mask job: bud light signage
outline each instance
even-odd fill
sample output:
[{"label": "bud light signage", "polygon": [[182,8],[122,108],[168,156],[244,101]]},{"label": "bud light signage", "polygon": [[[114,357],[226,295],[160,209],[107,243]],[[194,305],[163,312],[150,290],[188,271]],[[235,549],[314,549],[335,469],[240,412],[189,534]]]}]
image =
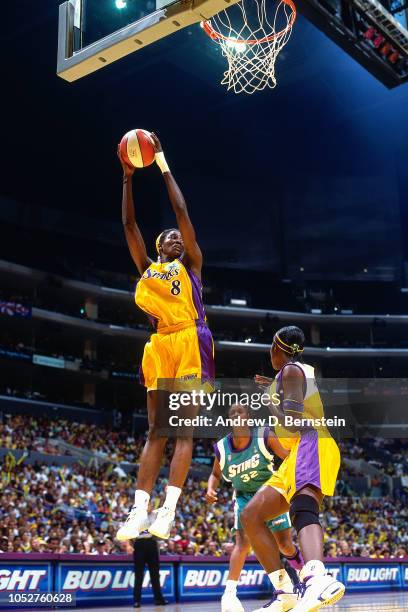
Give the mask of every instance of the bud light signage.
[{"label": "bud light signage", "polygon": [[[181,563],[179,567],[179,595],[180,601],[217,599],[221,597],[224,591],[228,574],[228,565],[224,563],[215,564],[207,563],[196,563]],[[252,597],[267,596],[270,591],[269,580],[261,566],[256,563],[248,563],[242,571],[238,587],[238,596],[247,597]]]},{"label": "bud light signage", "polygon": [[[31,593],[50,593],[53,589],[53,569],[50,563],[14,563],[9,561],[0,564],[0,595],[3,602],[7,600],[8,595],[12,594]],[[8,606],[2,604],[2,608],[7,608]]]},{"label": "bud light signage", "polygon": [[328,571],[333,577],[335,579],[341,581],[339,582],[343,582],[343,577],[342,568],[341,564],[333,564],[329,563],[325,565]]},{"label": "bud light signage", "polygon": [[[132,563],[121,563],[112,565],[100,563],[83,563],[79,564],[71,563],[62,563],[57,567],[56,590],[62,593],[75,593],[77,604],[81,603],[107,605],[111,602],[112,604],[133,603],[134,572]],[[175,592],[174,569],[171,564],[161,564],[160,569],[160,580],[163,596],[170,601],[175,601]],[[150,581],[150,574],[146,569],[142,586],[142,601],[147,602],[153,601],[153,594]]]},{"label": "bud light signage", "polygon": [[401,567],[397,564],[385,564],[378,563],[374,564],[344,564],[344,577],[347,590],[371,590],[401,588]]},{"label": "bud light signage", "polygon": [[408,564],[404,564],[406,565],[401,565],[402,580],[402,584],[403,588],[408,589]]}]

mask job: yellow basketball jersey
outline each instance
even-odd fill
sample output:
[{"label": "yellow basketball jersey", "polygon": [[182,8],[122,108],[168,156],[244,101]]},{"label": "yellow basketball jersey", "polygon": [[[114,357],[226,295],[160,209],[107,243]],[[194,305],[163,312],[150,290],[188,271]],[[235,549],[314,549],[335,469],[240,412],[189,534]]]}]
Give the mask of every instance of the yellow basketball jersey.
[{"label": "yellow basketball jersey", "polygon": [[147,313],[154,327],[159,331],[169,327],[180,326],[190,321],[200,320],[205,321],[205,315],[202,298],[202,283],[192,271],[185,267],[181,260],[177,259],[167,263],[154,262],[147,268],[137,285],[135,295],[135,302],[143,311]]},{"label": "yellow basketball jersey", "polygon": [[[313,367],[301,362],[296,362],[296,365],[301,368],[305,376],[305,381],[304,412],[297,415],[292,415],[296,418],[313,419],[321,419],[324,415],[324,410],[320,395],[315,378]],[[276,426],[275,431],[283,447],[289,450],[295,445],[297,440],[301,437],[299,432],[292,432],[286,429],[282,426]],[[282,369],[277,375],[270,388],[270,396],[277,393],[283,397],[280,392],[282,391]],[[313,428],[318,431],[319,436],[327,437],[331,437],[327,427],[322,425]]]}]

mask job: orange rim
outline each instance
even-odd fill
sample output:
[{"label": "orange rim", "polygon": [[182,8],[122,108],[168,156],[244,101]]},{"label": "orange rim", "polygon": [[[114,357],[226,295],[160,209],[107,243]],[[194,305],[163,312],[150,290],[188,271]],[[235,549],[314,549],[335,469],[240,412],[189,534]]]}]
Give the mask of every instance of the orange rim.
[{"label": "orange rim", "polygon": [[280,0],[291,8],[292,14],[289,22],[285,28],[279,32],[273,34],[259,39],[236,39],[232,37],[225,36],[214,29],[211,24],[211,20],[201,22],[204,32],[213,40],[222,40],[227,42],[230,41],[236,43],[241,43],[249,45],[252,45],[274,40],[278,39],[288,32],[292,27],[297,17],[296,6],[292,0]]}]

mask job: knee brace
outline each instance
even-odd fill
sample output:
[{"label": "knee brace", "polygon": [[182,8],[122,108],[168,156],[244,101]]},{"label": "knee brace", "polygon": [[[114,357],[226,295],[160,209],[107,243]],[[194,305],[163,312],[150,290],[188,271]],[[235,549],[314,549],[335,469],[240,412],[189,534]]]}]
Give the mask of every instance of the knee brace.
[{"label": "knee brace", "polygon": [[320,525],[319,516],[319,506],[315,499],[309,495],[301,494],[294,498],[290,506],[290,517],[293,525],[297,532],[298,533],[305,527],[312,524],[316,524]]}]

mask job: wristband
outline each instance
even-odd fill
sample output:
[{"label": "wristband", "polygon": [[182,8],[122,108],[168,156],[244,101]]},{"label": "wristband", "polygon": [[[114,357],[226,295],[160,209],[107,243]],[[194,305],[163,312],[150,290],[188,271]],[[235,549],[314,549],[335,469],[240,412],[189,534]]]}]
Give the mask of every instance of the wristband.
[{"label": "wristband", "polygon": [[289,399],[284,399],[283,402],[283,408],[284,412],[287,411],[303,413],[304,411],[304,404],[303,402],[299,402],[295,400]]},{"label": "wristband", "polygon": [[160,169],[162,173],[169,172],[170,172],[169,168],[164,155],[163,151],[161,151],[156,153],[155,158],[156,162]]}]

